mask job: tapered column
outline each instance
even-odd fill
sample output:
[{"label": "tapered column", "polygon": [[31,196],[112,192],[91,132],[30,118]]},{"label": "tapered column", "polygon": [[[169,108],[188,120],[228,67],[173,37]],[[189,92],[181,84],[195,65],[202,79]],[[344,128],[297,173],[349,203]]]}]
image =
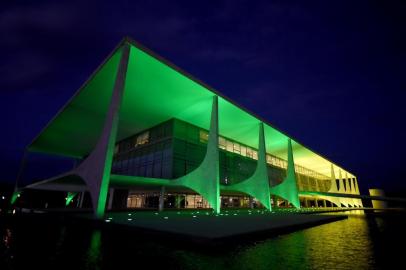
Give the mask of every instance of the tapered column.
[{"label": "tapered column", "polygon": [[289,201],[293,205],[297,208],[300,208],[300,204],[296,180],[294,160],[293,157],[293,151],[291,141],[291,139],[288,139],[288,160],[287,175],[285,179],[279,184],[273,187],[271,187],[270,191],[271,193]]},{"label": "tapered column", "polygon": [[107,209],[110,210],[112,209],[114,196],[114,188],[110,188],[109,190],[108,197],[108,202]]},{"label": "tapered column", "polygon": [[218,139],[219,135],[218,126],[218,96],[213,96],[211,115],[210,127],[206,153],[205,157],[199,167],[188,174],[170,182],[173,185],[182,185],[195,191],[206,199],[215,213],[220,213],[220,190],[219,167],[219,156]]},{"label": "tapered column", "polygon": [[359,187],[358,188],[357,178],[355,178],[354,187],[355,187],[354,189],[355,193],[354,191],[355,194],[360,194]]},{"label": "tapered column", "polygon": [[83,204],[85,193],[85,191],[83,191],[80,193],[80,197],[78,203],[78,208],[83,208]]},{"label": "tapered column", "polygon": [[130,46],[125,40],[121,48],[121,57],[112,94],[110,103],[105,120],[101,135],[94,149],[89,155],[74,171],[77,174],[82,177],[88,186],[92,201],[93,207],[95,211],[95,216],[99,218],[103,217],[105,211],[107,195],[109,185],[114,149],[117,134],[119,118],[119,114],[124,88],[125,79],[127,70]]},{"label": "tapered column", "polygon": [[[339,178],[340,186],[339,193],[343,193],[343,194],[347,193],[348,188],[346,184],[348,183],[344,183],[344,177],[343,179],[341,168],[339,171]],[[341,197],[343,198],[341,198],[340,199],[340,203],[346,207],[350,206],[349,205],[348,200],[348,198]]]},{"label": "tapered column", "polygon": [[341,169],[339,169],[339,184],[340,182],[339,187],[340,185],[339,189],[339,193],[345,193],[346,191],[346,187],[345,187],[342,175]]},{"label": "tapered column", "polygon": [[347,184],[346,183],[347,187],[347,193],[353,194],[353,189],[351,181],[348,177],[348,173],[346,171],[345,173],[345,180]]},{"label": "tapered column", "polygon": [[249,208],[252,209],[254,208],[254,200],[252,196],[249,196]]},{"label": "tapered column", "polygon": [[336,179],[334,168],[333,164],[331,164],[331,184],[330,188],[328,192],[333,193],[338,193],[338,191]]},{"label": "tapered column", "polygon": [[255,171],[253,175],[249,178],[239,183],[232,185],[223,187],[224,189],[233,190],[243,192],[249,195],[255,197],[259,201],[269,210],[271,210],[270,194],[269,187],[269,182],[267,166],[266,157],[266,147],[265,142],[264,127],[262,121],[259,125],[258,146],[258,157],[257,166]]},{"label": "tapered column", "polygon": [[165,186],[162,186],[160,191],[159,200],[159,209],[158,209],[159,211],[163,211],[164,207],[164,200],[165,190]]},{"label": "tapered column", "polygon": [[[339,171],[338,176],[339,186],[337,189],[336,178],[333,165],[331,163],[331,178],[332,184],[330,190],[327,192],[334,193],[340,193],[344,194],[346,193],[350,193],[349,191],[350,189],[348,185],[348,182],[346,182],[346,189],[343,182],[347,181],[342,177],[342,173],[340,168]],[[351,204],[352,200],[352,199],[340,197],[329,197],[329,200],[335,204],[339,207],[343,207],[341,206],[343,205],[347,207]]]},{"label": "tapered column", "polygon": [[175,208],[181,208],[181,204],[182,198],[179,194],[176,194],[175,197]]},{"label": "tapered column", "polygon": [[[337,184],[334,167],[332,163],[331,166],[331,184],[330,188],[328,192],[331,193],[339,193],[339,188],[337,188]],[[341,201],[339,197],[334,197],[330,196],[332,197],[328,197],[329,201],[334,204],[338,207],[341,207]]]},{"label": "tapered column", "polygon": [[[353,186],[357,187],[355,189],[355,194],[359,194],[358,195],[360,194],[358,183],[357,178],[355,178],[355,185]],[[357,199],[357,202],[356,200],[358,207],[363,207],[363,204],[361,199]]]},{"label": "tapered column", "polygon": [[18,187],[20,181],[21,181],[25,168],[27,160],[28,151],[26,150],[25,149],[21,160],[21,161],[18,173],[17,174],[17,175],[13,192],[10,199],[10,207],[12,207],[15,203],[18,197],[19,197],[22,192]]},{"label": "tapered column", "polygon": [[[345,176],[345,180],[347,184],[347,194],[355,194],[354,192],[354,188],[352,180],[348,177],[348,173],[346,171]],[[356,199],[352,198],[348,198],[348,203],[350,206],[355,207],[356,205]]]}]

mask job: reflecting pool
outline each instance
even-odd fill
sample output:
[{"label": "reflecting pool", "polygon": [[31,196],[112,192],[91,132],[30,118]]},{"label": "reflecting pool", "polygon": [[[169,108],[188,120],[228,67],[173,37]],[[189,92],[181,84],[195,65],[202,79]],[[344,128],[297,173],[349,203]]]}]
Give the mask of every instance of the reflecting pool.
[{"label": "reflecting pool", "polygon": [[405,251],[402,247],[406,242],[406,214],[392,214],[375,216],[353,213],[348,219],[258,241],[239,245],[232,244],[209,247],[198,244],[169,243],[155,240],[149,240],[136,233],[119,228],[115,230],[97,229],[78,223],[63,225],[59,223],[33,220],[21,222],[0,222],[1,237],[0,250],[0,269],[128,269],[165,267],[167,269],[329,269],[385,269],[391,266],[403,267]]}]

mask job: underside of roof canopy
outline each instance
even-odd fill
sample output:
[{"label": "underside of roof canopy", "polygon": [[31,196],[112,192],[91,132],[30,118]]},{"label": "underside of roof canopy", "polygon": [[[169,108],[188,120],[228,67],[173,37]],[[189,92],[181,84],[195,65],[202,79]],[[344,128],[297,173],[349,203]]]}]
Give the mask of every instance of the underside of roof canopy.
[{"label": "underside of roof canopy", "polygon": [[[213,95],[218,95],[219,123],[219,131],[220,135],[256,148],[258,143],[258,123],[264,122],[265,137],[267,152],[283,159],[287,158],[287,141],[289,136],[275,128],[271,124],[238,105],[223,95],[142,46],[134,41],[126,39],[123,42],[130,42],[130,52],[123,99],[120,110],[117,140],[118,141],[172,118],[180,119],[205,129],[209,128],[211,104]],[[28,147],[29,151],[40,152],[78,158],[82,158],[88,155],[94,147],[100,135],[109,105],[122,51],[121,43],[76,93],[39,134]],[[295,163],[330,177],[332,162],[292,139]],[[356,177],[334,164],[336,176],[341,171],[349,177]]]}]

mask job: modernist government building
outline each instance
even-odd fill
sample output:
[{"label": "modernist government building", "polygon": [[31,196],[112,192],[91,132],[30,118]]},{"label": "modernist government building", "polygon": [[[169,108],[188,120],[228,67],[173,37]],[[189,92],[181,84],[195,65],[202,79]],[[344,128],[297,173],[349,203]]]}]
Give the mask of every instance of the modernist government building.
[{"label": "modernist government building", "polygon": [[312,207],[362,207],[362,201],[354,195],[359,194],[358,183],[355,175],[279,130],[267,121],[249,111],[217,91],[131,39],[125,38],[29,145],[27,151],[67,157],[78,160],[77,166],[66,172],[30,185],[24,188],[65,191],[83,198],[85,194],[89,197],[96,216],[101,217],[108,208],[211,208],[218,213],[223,208],[233,208]]}]

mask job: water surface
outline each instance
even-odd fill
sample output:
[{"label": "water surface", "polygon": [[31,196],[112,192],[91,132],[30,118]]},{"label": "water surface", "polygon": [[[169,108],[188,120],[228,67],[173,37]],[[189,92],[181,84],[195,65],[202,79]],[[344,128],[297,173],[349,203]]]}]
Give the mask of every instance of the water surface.
[{"label": "water surface", "polygon": [[136,233],[130,233],[121,229],[114,230],[96,229],[80,224],[60,225],[64,223],[47,222],[35,220],[14,223],[2,222],[0,226],[2,238],[0,245],[0,269],[135,269],[164,267],[168,269],[317,269],[385,269],[395,265],[399,268],[403,268],[403,262],[406,252],[402,247],[406,242],[406,215],[369,216],[353,214],[348,219],[258,241],[239,245],[234,244],[215,247],[199,247],[199,244],[165,243],[154,240],[147,240]]}]

